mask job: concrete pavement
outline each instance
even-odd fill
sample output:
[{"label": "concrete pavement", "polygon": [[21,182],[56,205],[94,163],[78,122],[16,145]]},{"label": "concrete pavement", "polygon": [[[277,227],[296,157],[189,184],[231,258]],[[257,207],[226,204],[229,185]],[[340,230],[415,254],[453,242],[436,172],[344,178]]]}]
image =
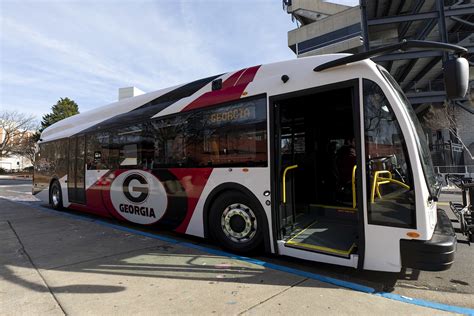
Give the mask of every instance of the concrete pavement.
[{"label": "concrete pavement", "polygon": [[0,200],[0,290],[0,313],[4,315],[39,314],[157,314],[313,314],[317,313],[352,314],[444,314],[440,311],[421,307],[338,287],[296,275],[270,269],[247,262],[211,254],[179,245],[125,232],[101,225],[92,221],[85,221],[55,213],[42,211],[30,206],[5,200]]},{"label": "concrete pavement", "polygon": [[[355,283],[370,287],[378,291],[392,293],[404,297],[409,297],[469,308],[474,308],[474,270],[471,266],[474,259],[473,247],[466,244],[464,236],[458,234],[458,245],[454,264],[449,270],[438,272],[420,271],[409,269],[404,269],[399,273],[392,273],[368,271],[360,271],[355,269],[279,256],[264,254],[253,256],[253,259],[261,260],[269,264],[276,264],[286,268],[292,268],[305,273],[314,273],[324,277],[330,277]],[[31,194],[31,181],[13,180],[0,180],[0,197],[12,201],[17,201],[39,209],[43,203]],[[210,240],[194,239],[188,236],[174,234],[168,231],[161,231],[159,236],[168,236],[186,242],[192,240],[202,246],[209,247],[215,247]],[[446,209],[447,214],[454,217],[446,201],[460,201],[462,195],[443,193],[440,197],[439,207]],[[155,237],[156,228],[141,226],[134,226]],[[456,229],[460,223],[453,222]]]}]

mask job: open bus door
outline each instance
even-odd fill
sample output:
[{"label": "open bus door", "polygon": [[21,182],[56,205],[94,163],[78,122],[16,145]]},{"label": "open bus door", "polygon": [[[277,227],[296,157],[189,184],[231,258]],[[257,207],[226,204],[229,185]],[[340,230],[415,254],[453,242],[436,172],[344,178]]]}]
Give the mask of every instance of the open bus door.
[{"label": "open bus door", "polygon": [[[363,194],[364,205],[362,218],[364,225],[363,229],[365,250],[358,252],[364,259],[359,261],[359,268],[363,264],[363,269],[399,272],[402,266],[422,270],[439,271],[448,269],[453,264],[456,241],[455,233],[448,217],[444,212],[436,209],[439,187],[434,173],[430,155],[423,131],[412,108],[398,84],[385,69],[378,67],[382,75],[386,79],[377,83],[368,79],[362,79],[363,100],[360,108],[362,113],[361,128],[363,139],[363,152],[360,156],[363,162],[362,166]],[[416,40],[403,42],[344,57],[322,64],[313,69],[316,73],[397,50],[405,51],[414,48],[436,50],[453,53],[449,58],[445,54],[444,67],[444,78],[448,99],[463,98],[467,93],[469,72],[468,62],[462,56],[467,52],[466,48],[450,44]],[[468,214],[467,210],[462,213]]]},{"label": "open bus door", "polygon": [[358,79],[349,81],[275,98],[273,102],[275,166],[274,170],[277,199],[279,207],[275,214],[277,218],[278,244],[279,253],[307,259],[355,267],[359,267],[359,251],[364,250],[363,237],[363,221],[361,207],[357,201],[358,189],[361,189],[360,178],[360,130],[360,118],[358,106]]},{"label": "open bus door", "polygon": [[86,204],[85,189],[85,136],[77,136],[69,138],[68,165],[68,178],[67,182],[68,190],[68,198],[70,202],[82,204]]}]

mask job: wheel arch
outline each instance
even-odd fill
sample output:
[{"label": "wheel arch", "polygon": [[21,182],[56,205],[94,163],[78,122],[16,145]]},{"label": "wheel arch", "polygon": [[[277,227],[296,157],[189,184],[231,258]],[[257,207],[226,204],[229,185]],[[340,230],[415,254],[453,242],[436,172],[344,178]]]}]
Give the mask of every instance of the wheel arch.
[{"label": "wheel arch", "polygon": [[209,215],[212,205],[219,196],[224,193],[232,191],[236,191],[243,194],[256,201],[261,208],[262,215],[265,222],[263,226],[264,244],[265,251],[269,253],[271,252],[271,241],[270,237],[269,224],[267,216],[261,203],[258,199],[249,189],[242,185],[237,183],[232,182],[228,182],[219,185],[210,192],[205,202],[203,212],[203,219],[204,237],[207,238],[210,236],[209,231]]}]

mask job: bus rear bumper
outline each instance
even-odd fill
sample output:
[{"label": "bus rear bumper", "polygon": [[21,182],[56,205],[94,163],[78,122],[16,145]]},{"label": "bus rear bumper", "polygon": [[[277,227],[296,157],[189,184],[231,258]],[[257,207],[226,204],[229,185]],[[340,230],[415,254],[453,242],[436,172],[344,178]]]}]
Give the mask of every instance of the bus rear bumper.
[{"label": "bus rear bumper", "polygon": [[450,219],[444,211],[438,209],[437,214],[437,223],[432,238],[429,240],[424,241],[418,240],[400,240],[400,247],[402,267],[411,268],[419,270],[432,271],[442,271],[450,268],[454,261],[454,257],[457,242],[455,232]]}]

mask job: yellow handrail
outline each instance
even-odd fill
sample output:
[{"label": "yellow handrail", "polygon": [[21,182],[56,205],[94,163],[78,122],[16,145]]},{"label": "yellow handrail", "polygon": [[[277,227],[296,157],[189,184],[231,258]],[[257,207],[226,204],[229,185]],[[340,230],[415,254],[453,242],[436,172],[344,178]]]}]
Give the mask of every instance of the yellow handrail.
[{"label": "yellow handrail", "polygon": [[[371,199],[371,203],[374,203],[375,201],[375,194],[376,188],[378,189],[378,179],[380,174],[388,174],[390,179],[392,178],[392,175],[390,171],[386,170],[382,170],[380,171],[376,171],[374,175],[373,184],[372,182]],[[380,198],[380,191],[378,190],[378,192],[377,192]]]},{"label": "yellow handrail", "polygon": [[410,188],[410,186],[400,181],[396,180],[392,178],[385,178],[381,177],[378,179],[380,179],[385,182],[385,181],[394,183],[399,185],[409,190]]},{"label": "yellow handrail", "polygon": [[355,181],[357,165],[356,164],[353,168],[352,175],[352,190],[353,202],[352,204],[353,208],[356,208],[356,188]]},{"label": "yellow handrail", "polygon": [[286,204],[286,174],[288,170],[294,169],[298,167],[298,165],[293,165],[285,168],[283,174],[283,203]]},{"label": "yellow handrail", "polygon": [[[375,203],[375,194],[376,192],[379,198],[381,198],[382,197],[380,191],[380,185],[391,183],[393,183],[401,186],[406,189],[410,190],[410,186],[400,181],[396,180],[392,178],[392,174],[390,171],[386,170],[375,171],[373,182],[372,184],[371,197],[371,203]],[[382,177],[378,176],[381,174],[388,174],[388,178],[386,177]]]}]

